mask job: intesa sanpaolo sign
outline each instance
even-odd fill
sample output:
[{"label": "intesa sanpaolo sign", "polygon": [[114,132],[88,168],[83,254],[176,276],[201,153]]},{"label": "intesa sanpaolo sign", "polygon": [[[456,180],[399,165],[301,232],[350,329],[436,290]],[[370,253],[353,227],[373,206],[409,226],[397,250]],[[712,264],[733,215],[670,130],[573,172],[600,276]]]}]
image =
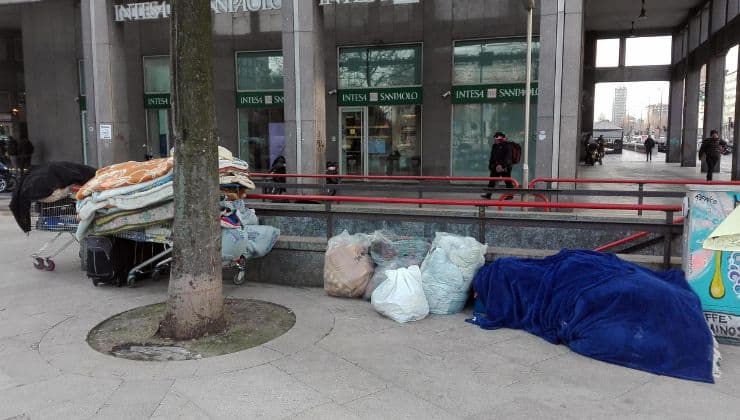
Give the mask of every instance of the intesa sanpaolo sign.
[{"label": "intesa sanpaolo sign", "polygon": [[[131,3],[118,5],[114,5],[114,17],[117,22],[145,20],[151,20],[169,18],[171,11],[170,3],[166,1],[151,1],[147,2]],[[282,0],[211,0],[211,7],[214,14],[248,12],[259,12],[265,10],[276,10],[281,9]]]}]

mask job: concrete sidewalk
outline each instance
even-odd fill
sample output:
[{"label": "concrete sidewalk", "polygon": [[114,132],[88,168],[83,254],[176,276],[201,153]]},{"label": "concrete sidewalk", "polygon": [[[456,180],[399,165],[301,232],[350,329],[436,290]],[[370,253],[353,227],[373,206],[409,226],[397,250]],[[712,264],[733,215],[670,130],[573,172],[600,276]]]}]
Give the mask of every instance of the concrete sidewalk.
[{"label": "concrete sidewalk", "polygon": [[165,299],[166,284],[143,280],[137,288],[93,287],[80,270],[76,249],[70,249],[57,258],[57,272],[39,272],[32,268],[29,255],[53,234],[34,231],[26,238],[7,215],[0,215],[0,235],[3,239],[0,281],[0,419],[81,419],[85,418],[126,419],[226,419],[231,418],[360,419],[625,418],[736,418],[740,400],[740,347],[723,346],[723,376],[715,386],[668,378],[594,361],[525,333],[511,330],[485,331],[463,322],[468,313],[452,316],[431,316],[419,322],[401,325],[378,315],[366,301],[329,298],[319,289],[290,288],[250,283],[238,287],[225,283],[225,295],[261,299],[288,306],[296,313],[297,323],[288,333],[262,346],[238,353],[199,361],[151,363],[120,360],[97,353],[84,342],[89,329],[112,314]]}]

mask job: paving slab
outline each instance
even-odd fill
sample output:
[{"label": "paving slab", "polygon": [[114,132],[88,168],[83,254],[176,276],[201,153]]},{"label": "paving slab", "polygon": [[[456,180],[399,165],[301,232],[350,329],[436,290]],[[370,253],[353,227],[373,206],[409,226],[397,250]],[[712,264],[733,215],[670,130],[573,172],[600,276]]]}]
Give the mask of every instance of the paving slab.
[{"label": "paving slab", "polygon": [[376,313],[368,301],[327,297],[323,290],[249,283],[239,286],[224,282],[224,295],[270,301],[290,308],[297,315],[296,325],[283,336],[264,345],[238,353],[201,360],[160,363],[121,360],[93,351],[85,341],[88,330],[111,315],[136,307],[166,300],[167,282],[140,281],[134,289],[92,285],[81,272],[76,248],[71,248],[58,256],[56,272],[43,272],[33,269],[28,255],[50,238],[48,233],[21,234],[8,216],[0,215],[0,235],[6,243],[0,261],[0,419],[69,419],[88,418],[220,419],[239,418],[346,419],[645,418],[733,418],[740,403],[740,347],[723,345],[723,376],[713,385],[671,379],[588,359],[521,331],[506,330],[486,331],[464,322],[470,312],[448,316],[434,315],[415,323],[399,324]]}]

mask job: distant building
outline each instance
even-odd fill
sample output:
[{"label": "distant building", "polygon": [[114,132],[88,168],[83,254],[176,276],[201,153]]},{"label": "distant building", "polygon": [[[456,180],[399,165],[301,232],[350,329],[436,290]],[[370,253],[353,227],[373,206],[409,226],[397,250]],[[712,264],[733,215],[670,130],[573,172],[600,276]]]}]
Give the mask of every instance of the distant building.
[{"label": "distant building", "polygon": [[647,131],[654,133],[656,135],[665,135],[665,131],[668,125],[669,104],[654,104],[648,106],[648,124]]},{"label": "distant building", "polygon": [[612,110],[612,122],[617,125],[623,128],[626,114],[627,104],[627,88],[623,86],[615,89],[615,92]]}]

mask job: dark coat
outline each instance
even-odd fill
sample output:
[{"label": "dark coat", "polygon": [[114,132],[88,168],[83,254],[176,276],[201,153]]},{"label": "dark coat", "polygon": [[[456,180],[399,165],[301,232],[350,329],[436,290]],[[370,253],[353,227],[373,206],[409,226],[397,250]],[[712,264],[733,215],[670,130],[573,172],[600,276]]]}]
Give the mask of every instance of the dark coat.
[{"label": "dark coat", "polygon": [[651,150],[655,147],[655,143],[654,139],[651,138],[653,137],[648,137],[645,141],[644,145],[646,150],[650,151]]},{"label": "dark coat", "polygon": [[709,159],[715,160],[719,160],[721,155],[721,146],[725,146],[727,144],[724,140],[720,139],[715,139],[711,137],[702,141],[702,144],[699,150],[699,155],[700,159],[705,157]]},{"label": "dark coat", "polygon": [[513,158],[513,154],[511,145],[509,141],[505,141],[500,143],[494,143],[492,146],[491,152],[489,160],[489,170],[494,170],[497,165],[500,165],[506,169],[512,166]]},{"label": "dark coat", "polygon": [[28,173],[21,178],[19,184],[13,193],[9,207],[18,225],[25,232],[31,231],[30,208],[32,202],[50,196],[54,190],[76,184],[82,185],[95,176],[96,169],[90,166],[69,162],[51,162],[51,163],[32,168]]}]

